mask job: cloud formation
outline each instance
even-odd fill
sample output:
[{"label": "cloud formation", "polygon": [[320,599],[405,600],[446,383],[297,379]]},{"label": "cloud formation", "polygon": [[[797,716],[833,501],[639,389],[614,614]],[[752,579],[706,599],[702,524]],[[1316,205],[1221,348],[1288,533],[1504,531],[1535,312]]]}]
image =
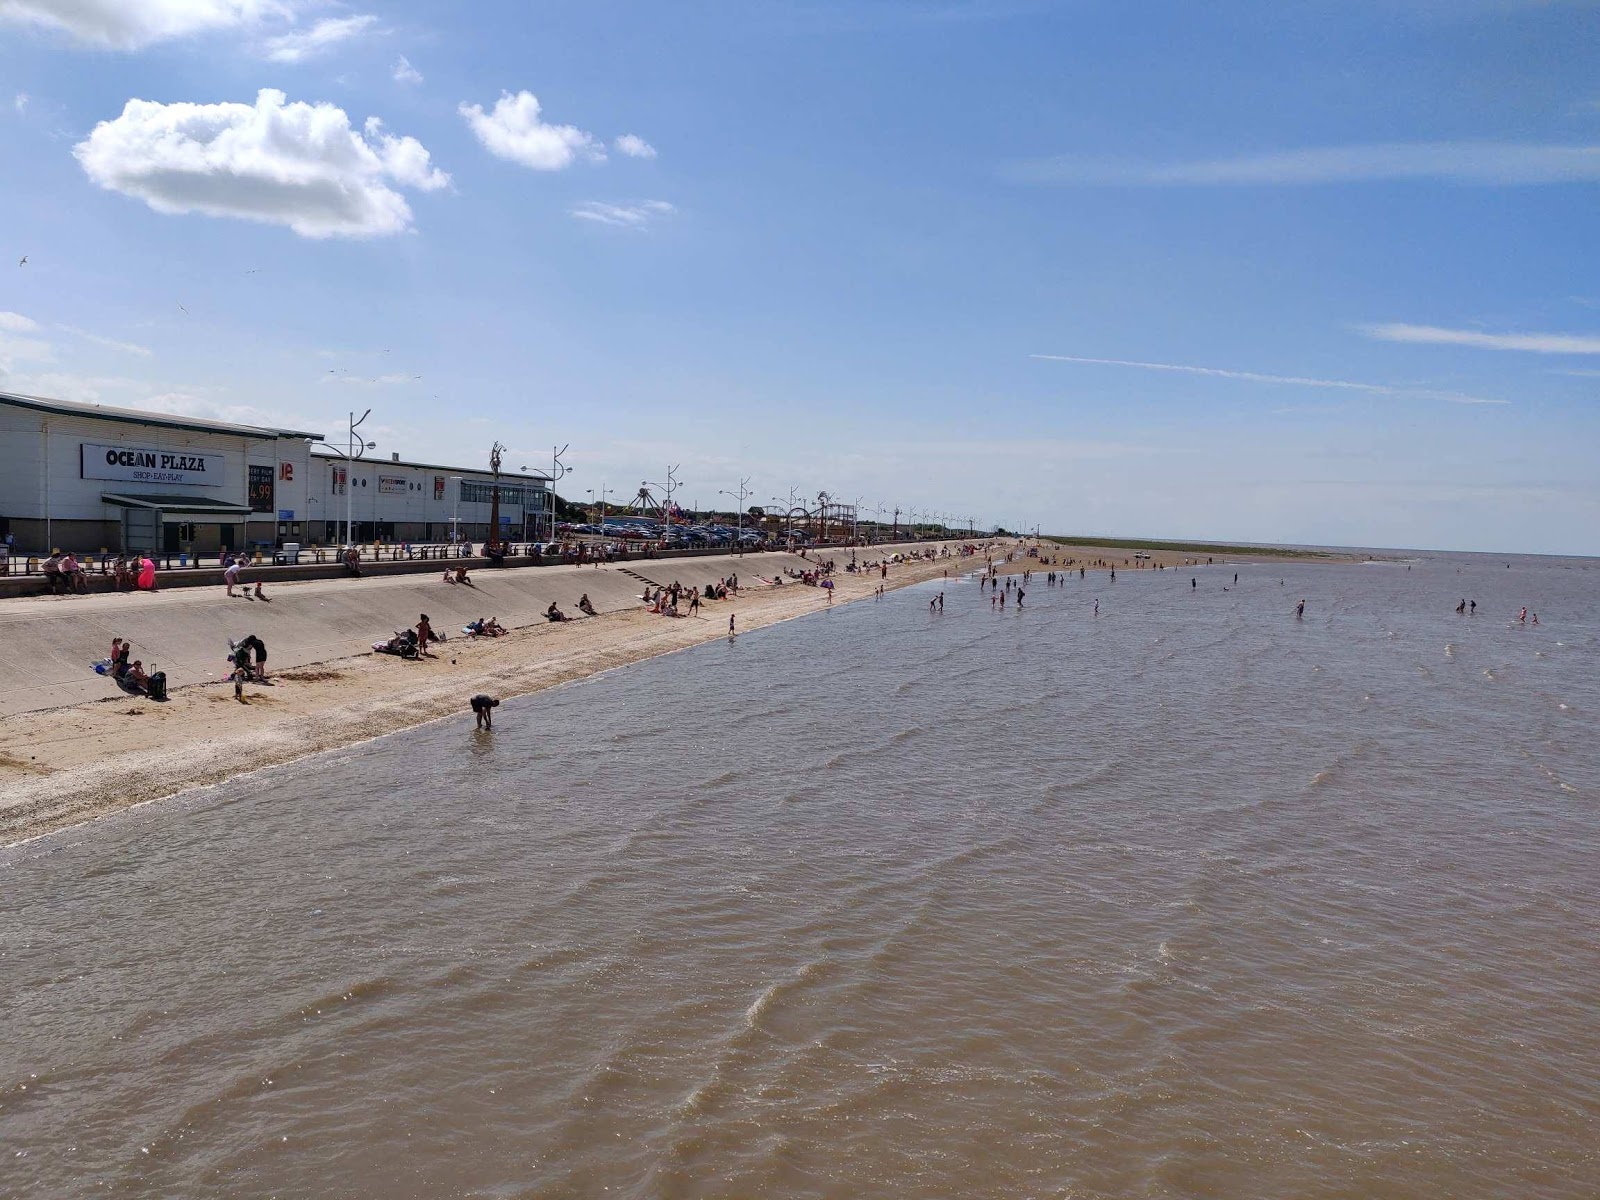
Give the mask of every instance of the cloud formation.
[{"label": "cloud formation", "polygon": [[60,329],[86,341],[120,352],[148,358],[153,356],[153,352],[145,346],[104,336],[70,325],[61,325]]},{"label": "cloud formation", "polygon": [[378,119],[370,117],[358,133],[343,110],[329,103],[288,102],[280,90],[262,89],[253,106],[241,103],[197,104],[130,100],[118,118],[101,123],[73,150],[88,176],[99,186],[143,200],[156,211],[168,214],[202,213],[283,225],[306,238],[383,236],[407,231],[413,221],[410,206],[392,184],[430,192],[448,186],[449,176],[433,167],[429,153],[416,139],[385,134]]},{"label": "cloud formation", "polygon": [[393,79],[397,82],[409,85],[419,85],[424,81],[424,77],[409,61],[405,56],[400,55],[393,69]]},{"label": "cloud formation", "polygon": [[1044,354],[1032,354],[1032,359],[1083,364],[1113,366],[1261,383],[1355,391],[1368,394],[1420,400],[1436,400],[1468,405],[1498,405],[1510,403],[1504,400],[1481,398],[1451,391],[1349,381],[1288,376],[1188,365]]},{"label": "cloud formation", "polygon": [[267,16],[290,16],[290,5],[283,0],[0,0],[0,21],[64,32],[82,45],[119,50],[136,50],[154,43],[204,32],[248,26]]},{"label": "cloud formation", "polygon": [[580,219],[617,227],[644,229],[657,219],[674,213],[676,209],[668,202],[656,200],[648,200],[624,204],[612,204],[595,201],[584,202],[571,210],[571,215]]},{"label": "cloud formation", "polygon": [[1600,181],[1600,146],[1479,142],[1437,142],[1429,143],[1391,143],[1302,149],[1266,154],[1162,164],[1063,156],[1016,164],[1005,172],[1016,181],[1091,186],[1290,186],[1427,179],[1478,185],[1528,185]]},{"label": "cloud formation", "polygon": [[1385,341],[1416,344],[1455,345],[1479,348],[1554,354],[1600,354],[1600,335],[1576,335],[1541,333],[1515,334],[1497,334],[1400,323],[1367,325],[1362,329],[1368,336]]},{"label": "cloud formation", "polygon": [[305,30],[296,30],[266,39],[263,49],[264,57],[271,61],[291,64],[301,62],[325,53],[339,43],[357,36],[378,22],[376,15],[362,14],[343,18],[323,18]]},{"label": "cloud formation", "polygon": [[39,328],[38,323],[21,314],[8,311],[0,311],[0,331],[16,333],[27,333],[36,332]]},{"label": "cloud formation", "polygon": [[647,159],[653,159],[658,156],[656,149],[642,138],[630,133],[618,136],[614,141],[613,145],[618,152],[628,157]]},{"label": "cloud formation", "polygon": [[550,125],[541,120],[541,104],[533,93],[523,90],[514,96],[504,91],[491,112],[486,113],[480,105],[459,104],[458,110],[482,145],[496,156],[537,170],[556,171],[564,169],[581,157],[597,162],[606,159],[604,148],[588,133],[569,125]]}]

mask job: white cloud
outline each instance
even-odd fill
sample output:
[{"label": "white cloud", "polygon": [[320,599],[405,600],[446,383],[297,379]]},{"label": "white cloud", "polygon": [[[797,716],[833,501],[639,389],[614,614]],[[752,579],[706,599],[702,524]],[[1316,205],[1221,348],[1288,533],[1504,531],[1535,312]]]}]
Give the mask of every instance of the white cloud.
[{"label": "white cloud", "polygon": [[[254,406],[242,404],[223,404],[185,391],[171,391],[142,397],[138,402],[140,408],[172,415],[239,424],[273,427],[302,424],[299,419],[282,413],[273,413]],[[314,423],[308,427],[314,430],[320,427]]]},{"label": "white cloud", "polygon": [[60,329],[82,339],[107,348],[143,357],[152,357],[153,353],[148,347],[103,336],[69,325],[61,325]]},{"label": "white cloud", "polygon": [[409,61],[405,56],[400,55],[393,69],[393,79],[397,82],[410,85],[419,85],[424,81],[424,77]]},{"label": "white cloud", "polygon": [[1262,383],[1344,390],[1400,398],[1447,401],[1453,403],[1477,405],[1496,405],[1509,403],[1503,400],[1481,398],[1455,392],[1403,386],[1267,374],[1199,366],[1059,355],[1033,354],[1032,359],[1083,364],[1114,366]]},{"label": "white cloud", "polygon": [[20,92],[15,95],[13,102],[15,111],[19,114],[24,114],[30,101],[29,94]]},{"label": "white cloud", "polygon": [[1235,186],[1296,185],[1428,179],[1479,185],[1545,184],[1600,180],[1600,146],[1471,142],[1393,143],[1300,149],[1277,153],[1164,164],[1137,163],[1084,157],[1064,156],[1017,164],[1005,173],[1020,181],[1102,186]]},{"label": "white cloud", "polygon": [[595,201],[585,202],[571,210],[571,215],[580,219],[613,226],[643,229],[657,219],[671,214],[676,211],[673,205],[664,201],[649,200],[626,204],[611,204]]},{"label": "white cloud", "polygon": [[55,361],[54,347],[49,343],[40,339],[11,337],[0,335],[0,368],[10,370],[20,363],[47,363]]},{"label": "white cloud", "polygon": [[376,118],[368,119],[361,134],[351,128],[346,112],[330,103],[287,103],[283,92],[263,88],[253,106],[241,103],[197,104],[130,100],[119,118],[101,123],[73,150],[89,177],[102,187],[144,200],[152,208],[165,214],[200,213],[285,225],[304,237],[392,235],[409,229],[412,219],[409,204],[390,182],[427,191],[447,187],[450,177],[432,166],[428,151],[415,139],[384,134]]},{"label": "white cloud", "polygon": [[134,50],[154,43],[199,33],[248,26],[267,16],[288,16],[291,6],[284,0],[0,0],[0,22],[35,26],[66,33],[82,44],[109,49]]},{"label": "white cloud", "polygon": [[1456,345],[1480,348],[1558,354],[1600,354],[1600,336],[1540,333],[1518,334],[1499,334],[1397,323],[1390,323],[1362,327],[1367,336],[1387,341],[1417,344]]},{"label": "white cloud", "polygon": [[6,311],[0,311],[0,331],[19,333],[26,333],[35,332],[40,328],[36,322],[18,313]]},{"label": "white cloud", "polygon": [[271,61],[283,63],[298,63],[325,53],[338,43],[357,36],[375,24],[378,19],[375,15],[363,14],[342,18],[323,18],[307,29],[290,32],[267,39],[263,48],[264,57]]},{"label": "white cloud", "polygon": [[618,136],[613,143],[616,150],[625,156],[646,159],[652,159],[658,156],[656,149],[642,138],[631,133]]},{"label": "white cloud", "polygon": [[504,92],[491,113],[485,113],[480,105],[459,104],[458,110],[485,148],[497,156],[534,169],[553,171],[567,168],[580,156],[593,161],[604,161],[606,151],[590,134],[569,125],[549,125],[540,120],[541,104],[531,92],[522,91],[514,95]]}]

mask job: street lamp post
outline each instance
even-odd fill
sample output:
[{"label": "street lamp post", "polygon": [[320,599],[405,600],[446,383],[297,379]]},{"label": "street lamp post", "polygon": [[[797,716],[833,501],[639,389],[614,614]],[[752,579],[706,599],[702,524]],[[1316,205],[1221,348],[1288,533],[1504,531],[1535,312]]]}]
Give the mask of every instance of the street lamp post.
[{"label": "street lamp post", "polygon": [[368,408],[358,420],[352,411],[349,415],[348,448],[344,449],[325,441],[320,442],[345,460],[346,523],[344,544],[348,548],[353,542],[352,530],[353,480],[351,470],[353,463],[361,458],[367,450],[376,448],[376,442],[361,441],[357,432],[359,426],[369,417],[372,410]]},{"label": "street lamp post", "polygon": [[459,549],[460,536],[459,525],[459,509],[462,479],[457,476],[450,476],[449,479],[456,484],[452,522],[452,542],[455,548]]},{"label": "street lamp post", "polygon": [[742,519],[745,501],[751,493],[748,488],[750,477],[741,479],[738,493],[731,492],[724,489],[719,489],[719,494],[735,498],[738,503],[736,514],[737,525],[736,552],[742,552]]},{"label": "street lamp post", "polygon": [[547,490],[548,494],[548,517],[547,528],[545,532],[547,540],[553,540],[556,514],[555,505],[556,494],[554,489],[557,481],[572,472],[573,468],[561,462],[561,455],[567,452],[568,446],[563,446],[558,450],[553,447],[553,466]]}]

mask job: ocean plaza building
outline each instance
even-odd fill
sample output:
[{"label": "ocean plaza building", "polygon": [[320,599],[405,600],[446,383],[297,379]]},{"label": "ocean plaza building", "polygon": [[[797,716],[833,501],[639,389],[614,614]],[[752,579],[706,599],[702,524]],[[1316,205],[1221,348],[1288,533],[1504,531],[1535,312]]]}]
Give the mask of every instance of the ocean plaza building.
[{"label": "ocean plaza building", "polygon": [[[483,541],[489,534],[496,477],[486,470],[402,461],[396,456],[347,460],[312,431],[248,425],[0,392],[0,536],[10,532],[16,553],[45,553],[57,546],[80,553],[139,550],[214,553],[221,547],[272,547],[283,543],[336,544],[344,541],[347,517],[354,541],[447,541],[453,533]],[[511,539],[541,535],[548,509],[545,477],[517,472],[499,477],[501,537]]]}]

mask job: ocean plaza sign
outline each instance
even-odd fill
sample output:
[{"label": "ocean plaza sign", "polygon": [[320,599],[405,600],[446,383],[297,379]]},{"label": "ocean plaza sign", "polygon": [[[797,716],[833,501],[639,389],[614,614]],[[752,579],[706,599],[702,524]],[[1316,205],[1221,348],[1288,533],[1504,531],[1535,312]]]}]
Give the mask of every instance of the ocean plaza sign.
[{"label": "ocean plaza sign", "polygon": [[109,445],[84,442],[80,444],[81,477],[87,479],[117,480],[144,483],[218,487],[224,484],[224,462],[221,453],[122,445]]}]

